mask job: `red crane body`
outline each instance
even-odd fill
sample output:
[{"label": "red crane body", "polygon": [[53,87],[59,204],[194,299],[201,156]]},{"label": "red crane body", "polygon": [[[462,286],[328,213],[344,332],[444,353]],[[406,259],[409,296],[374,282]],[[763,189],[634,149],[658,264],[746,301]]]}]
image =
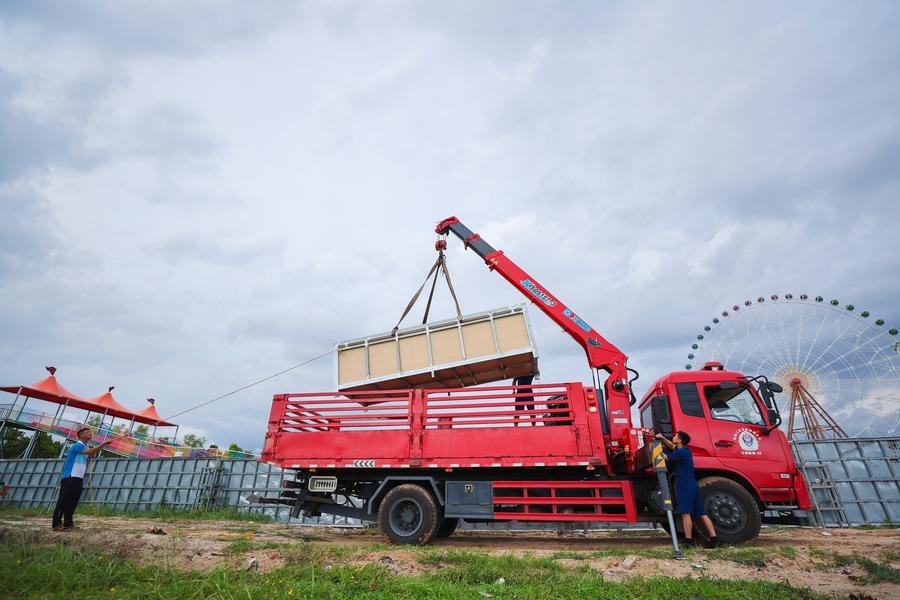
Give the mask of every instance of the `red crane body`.
[{"label": "red crane body", "polygon": [[606,404],[601,403],[601,408],[612,449],[623,448],[629,443],[631,424],[630,414],[631,396],[628,385],[627,356],[613,344],[606,339],[500,250],[496,250],[465,226],[455,217],[450,217],[438,223],[436,231],[440,236],[452,233],[461,239],[466,246],[483,258],[490,269],[497,272],[555,322],[585,350],[590,368],[602,370],[609,374],[604,384]]}]

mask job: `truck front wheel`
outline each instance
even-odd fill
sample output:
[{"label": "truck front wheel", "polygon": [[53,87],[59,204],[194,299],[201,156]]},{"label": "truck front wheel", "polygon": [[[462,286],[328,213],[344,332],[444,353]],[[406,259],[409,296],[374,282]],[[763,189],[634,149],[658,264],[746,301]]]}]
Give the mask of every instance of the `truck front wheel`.
[{"label": "truck front wheel", "polygon": [[[715,476],[702,479],[699,483],[705,511],[714,524],[719,541],[730,544],[738,544],[758,537],[761,525],[761,516],[758,505],[751,494],[740,484],[728,478]],[[695,527],[703,535],[707,534],[698,522]]]},{"label": "truck front wheel", "polygon": [[390,490],[381,502],[378,512],[378,522],[380,530],[392,543],[403,544],[422,545],[428,543],[434,536],[441,522],[439,509],[432,495],[423,487],[413,484],[402,484]]}]

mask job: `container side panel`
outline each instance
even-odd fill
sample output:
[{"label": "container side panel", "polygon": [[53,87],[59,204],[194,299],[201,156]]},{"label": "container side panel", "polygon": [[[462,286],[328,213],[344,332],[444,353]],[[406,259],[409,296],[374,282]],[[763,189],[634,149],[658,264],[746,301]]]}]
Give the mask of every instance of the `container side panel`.
[{"label": "container side panel", "polygon": [[495,319],[494,323],[496,330],[501,353],[504,353],[520,349],[527,349],[531,347],[531,343],[529,337],[525,317],[523,313],[518,313],[512,315]]},{"label": "container side panel", "polygon": [[462,328],[467,358],[471,359],[491,355],[497,354],[493,332],[490,322],[480,322],[475,323],[464,324]]},{"label": "container side panel", "polygon": [[338,376],[338,389],[342,391],[392,389],[465,387],[538,374],[537,357],[524,306],[513,306],[466,316],[459,320],[437,321],[399,331],[399,337],[386,333],[340,343],[337,360]]},{"label": "container side panel", "polygon": [[397,357],[396,353],[397,351],[395,342],[391,339],[390,341],[369,345],[369,365],[370,377],[374,378],[388,376],[398,372]]},{"label": "container side panel", "polygon": [[458,329],[454,328],[434,332],[431,334],[432,352],[435,364],[450,363],[458,362],[463,360]]},{"label": "container side panel", "polygon": [[365,360],[365,348],[352,348],[338,351],[338,380],[341,385],[352,382],[366,379]]},{"label": "container side panel", "polygon": [[400,339],[401,368],[403,372],[423,370],[429,368],[428,357],[428,350],[427,346],[428,340],[426,334],[422,333],[417,335]]}]

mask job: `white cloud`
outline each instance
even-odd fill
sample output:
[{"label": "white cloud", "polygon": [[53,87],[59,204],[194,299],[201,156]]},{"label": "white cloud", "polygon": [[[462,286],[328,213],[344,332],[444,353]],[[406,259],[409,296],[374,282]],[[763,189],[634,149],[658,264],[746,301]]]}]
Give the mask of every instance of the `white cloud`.
[{"label": "white cloud", "polygon": [[[32,2],[0,9],[0,296],[0,379],[8,384],[36,380],[44,363],[58,362],[62,381],[85,394],[114,382],[128,406],[153,395],[165,416],[317,354],[337,340],[389,329],[432,262],[433,224],[452,213],[505,252],[629,355],[644,382],[679,366],[698,325],[741,298],[790,291],[847,294],[895,324],[900,228],[897,212],[900,84],[896,48],[897,8],[888,3],[811,12],[806,8],[645,6],[619,9],[588,3],[566,8],[499,3],[488,6],[419,4],[233,5],[221,10],[167,3],[125,11],[89,2],[75,14]],[[331,388],[331,364],[320,362],[178,419],[225,442],[259,446],[272,393]],[[464,312],[521,302],[521,297],[454,240],[448,255]],[[545,381],[585,378],[584,354],[550,322],[534,314]],[[453,314],[444,294],[434,310]]]}]

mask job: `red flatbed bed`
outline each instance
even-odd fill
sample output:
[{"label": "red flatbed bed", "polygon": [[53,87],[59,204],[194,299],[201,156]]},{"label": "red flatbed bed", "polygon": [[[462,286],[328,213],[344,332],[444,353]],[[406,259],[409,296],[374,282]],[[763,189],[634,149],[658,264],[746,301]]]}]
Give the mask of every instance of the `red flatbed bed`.
[{"label": "red flatbed bed", "polygon": [[600,419],[588,417],[588,412],[600,411],[595,389],[576,383],[429,390],[425,389],[366,392],[286,394],[274,396],[263,458],[266,462],[287,468],[477,468],[605,465],[606,453]]}]

